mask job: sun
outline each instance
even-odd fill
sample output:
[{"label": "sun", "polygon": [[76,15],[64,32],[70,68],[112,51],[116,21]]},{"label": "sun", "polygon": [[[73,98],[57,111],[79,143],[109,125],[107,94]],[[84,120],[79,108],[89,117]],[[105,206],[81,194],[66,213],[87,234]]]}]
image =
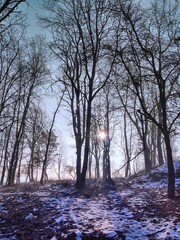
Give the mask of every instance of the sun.
[{"label": "sun", "polygon": [[101,139],[105,139],[106,137],[106,133],[103,131],[102,131],[98,133],[98,137]]}]

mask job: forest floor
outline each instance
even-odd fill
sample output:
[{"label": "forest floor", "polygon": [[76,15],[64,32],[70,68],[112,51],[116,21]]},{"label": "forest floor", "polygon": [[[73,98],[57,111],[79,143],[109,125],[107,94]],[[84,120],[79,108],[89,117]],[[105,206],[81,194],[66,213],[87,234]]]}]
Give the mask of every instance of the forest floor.
[{"label": "forest floor", "polygon": [[167,167],[163,166],[152,171],[147,175],[129,180],[124,178],[114,179],[114,184],[108,184],[101,181],[87,180],[87,185],[86,189],[79,191],[74,187],[74,182],[70,181],[51,182],[42,186],[38,184],[22,184],[11,187],[0,187],[0,239],[7,240],[7,239],[38,240],[57,240],[61,239],[76,240],[87,239],[92,240],[96,239],[141,240],[169,240],[180,239],[180,161],[175,161],[176,175],[176,197],[173,201],[167,198]]}]

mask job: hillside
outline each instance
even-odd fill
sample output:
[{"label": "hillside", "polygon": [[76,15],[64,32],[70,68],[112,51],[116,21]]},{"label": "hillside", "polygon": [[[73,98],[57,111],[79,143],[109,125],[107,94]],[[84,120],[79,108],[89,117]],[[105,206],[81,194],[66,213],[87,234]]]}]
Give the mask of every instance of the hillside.
[{"label": "hillside", "polygon": [[73,182],[69,181],[55,182],[49,183],[43,186],[36,184],[27,184],[17,185],[13,187],[0,187],[0,239],[24,239],[28,240],[33,239],[47,239],[51,240],[66,239],[70,240],[75,239],[79,240],[82,239],[102,239],[149,240],[164,239],[169,240],[180,239],[180,161],[174,161],[176,172],[176,193],[177,197],[174,201],[167,198],[167,165],[154,169],[150,174],[131,180],[123,179],[114,179],[115,184],[111,186],[100,181],[88,180],[86,189],[82,191],[76,190]]}]

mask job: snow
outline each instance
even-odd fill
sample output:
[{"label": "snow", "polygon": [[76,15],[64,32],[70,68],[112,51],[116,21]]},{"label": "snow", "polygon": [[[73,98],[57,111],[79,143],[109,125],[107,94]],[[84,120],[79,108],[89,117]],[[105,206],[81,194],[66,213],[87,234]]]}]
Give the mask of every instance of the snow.
[{"label": "snow", "polygon": [[34,214],[30,213],[25,217],[25,220],[30,221],[28,220],[32,220],[34,216],[32,215]]},{"label": "snow", "polygon": [[50,239],[52,240],[56,240],[58,239],[54,236],[54,237]]},{"label": "snow", "polygon": [[[64,239],[73,239],[78,240],[85,239],[82,237],[86,235],[86,239],[91,239],[92,234],[98,239],[114,239],[137,240],[169,240],[180,239],[180,225],[178,217],[178,213],[171,212],[171,207],[176,204],[178,212],[178,203],[174,200],[169,200],[166,195],[167,179],[164,177],[167,172],[167,166],[163,166],[154,170],[146,176],[133,180],[129,186],[121,182],[117,183],[114,187],[108,188],[101,192],[96,194],[96,188],[92,189],[93,195],[89,197],[82,193],[77,191],[74,186],[66,187],[59,185],[49,186],[45,189],[42,188],[35,192],[28,192],[29,196],[40,202],[31,208],[23,215],[28,225],[29,222],[38,221],[38,216],[39,212],[44,211],[41,218],[46,230],[52,233],[51,237],[47,238],[51,240]],[[1,227],[6,221],[6,217],[3,221],[3,214],[8,214],[8,209],[0,201],[0,239],[8,240],[13,238],[13,233],[9,238],[5,235]],[[17,202],[22,205],[25,198],[23,193],[17,195]],[[158,181],[152,181],[152,177],[156,175],[160,176],[162,174],[163,178]],[[176,187],[180,190],[180,179],[176,177]],[[180,169],[180,161],[175,161],[175,169]],[[169,214],[165,214],[164,206],[170,206]]]},{"label": "snow", "polygon": [[82,238],[81,239],[82,233],[82,232],[78,230],[76,232],[76,240],[81,240]]}]

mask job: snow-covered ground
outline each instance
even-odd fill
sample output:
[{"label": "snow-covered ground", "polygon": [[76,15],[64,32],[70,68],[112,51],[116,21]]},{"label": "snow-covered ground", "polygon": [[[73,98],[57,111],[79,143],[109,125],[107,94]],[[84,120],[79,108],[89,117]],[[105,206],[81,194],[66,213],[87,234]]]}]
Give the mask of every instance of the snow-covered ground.
[{"label": "snow-covered ground", "polygon": [[[56,183],[48,184],[44,186],[27,186],[11,188],[2,188],[0,196],[0,239],[47,239],[51,240],[66,239],[74,239],[78,240],[85,239],[108,239],[141,240],[169,240],[180,239],[180,199],[170,200],[167,197],[167,167],[163,166],[154,170],[146,176],[140,177],[131,181],[124,179],[116,179],[113,186],[99,182],[89,181],[88,187],[83,191],[77,191],[72,183],[64,183],[60,184]],[[180,165],[180,161],[175,161],[175,166],[177,174],[176,183],[177,194],[180,194]]]}]

